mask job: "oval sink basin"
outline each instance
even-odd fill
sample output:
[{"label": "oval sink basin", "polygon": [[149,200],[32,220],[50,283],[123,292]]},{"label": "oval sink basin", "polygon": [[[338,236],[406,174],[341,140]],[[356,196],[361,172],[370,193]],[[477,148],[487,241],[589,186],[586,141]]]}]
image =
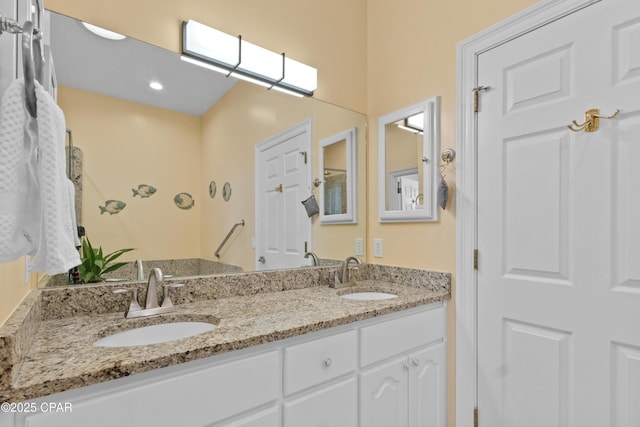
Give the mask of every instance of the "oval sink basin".
[{"label": "oval sink basin", "polygon": [[109,347],[126,347],[148,345],[162,343],[190,337],[215,329],[217,325],[206,322],[195,322],[185,321],[183,322],[177,322],[160,324],[136,328],[116,333],[100,339],[94,342],[94,346]]},{"label": "oval sink basin", "polygon": [[384,300],[388,299],[397,298],[397,295],[385,292],[356,291],[358,292],[347,293],[340,296],[341,298],[351,300],[363,301]]}]

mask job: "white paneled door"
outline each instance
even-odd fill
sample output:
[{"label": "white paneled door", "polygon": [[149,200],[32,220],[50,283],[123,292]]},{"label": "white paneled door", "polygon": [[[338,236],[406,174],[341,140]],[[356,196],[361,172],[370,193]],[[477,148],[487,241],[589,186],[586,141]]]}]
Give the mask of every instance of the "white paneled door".
[{"label": "white paneled door", "polygon": [[302,203],[311,193],[310,186],[311,122],[308,120],[285,131],[258,145],[256,151],[256,270],[265,270],[298,267],[305,264],[305,241],[308,250],[311,250],[311,222]]},{"label": "white paneled door", "polygon": [[[478,117],[478,406],[480,427],[640,427],[640,0],[604,0],[481,54],[478,59],[478,83],[490,89],[481,93]],[[601,116],[621,112],[614,120],[602,119],[596,132],[572,132],[567,126],[574,120],[580,125],[589,109],[599,109]]]}]

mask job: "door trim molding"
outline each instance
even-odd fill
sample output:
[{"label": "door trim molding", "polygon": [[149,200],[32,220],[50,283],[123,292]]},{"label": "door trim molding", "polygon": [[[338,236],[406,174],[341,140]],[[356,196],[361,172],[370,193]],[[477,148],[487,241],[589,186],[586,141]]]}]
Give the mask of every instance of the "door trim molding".
[{"label": "door trim molding", "polygon": [[[477,276],[474,267],[474,251],[477,247],[477,150],[476,115],[473,111],[473,96],[472,89],[481,85],[477,73],[478,56],[483,53],[556,20],[596,3],[609,0],[543,0],[521,12],[459,43],[457,47],[457,123],[456,142],[458,153],[456,179],[456,289],[455,293],[456,313],[456,427],[472,427],[474,422],[474,409],[477,405],[477,294],[476,290]],[[479,254],[480,267],[483,254]]]}]

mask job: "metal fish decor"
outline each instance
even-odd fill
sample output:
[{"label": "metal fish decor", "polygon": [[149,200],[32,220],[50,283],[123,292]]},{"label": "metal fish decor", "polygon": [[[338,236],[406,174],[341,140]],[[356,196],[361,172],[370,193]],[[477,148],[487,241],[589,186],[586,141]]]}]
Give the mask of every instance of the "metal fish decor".
[{"label": "metal fish decor", "polygon": [[152,196],[158,190],[154,187],[149,185],[144,184],[140,184],[137,189],[133,188],[132,190],[133,194],[133,197],[138,196],[142,198],[146,198]]},{"label": "metal fish decor", "polygon": [[195,202],[192,196],[188,193],[179,193],[173,198],[174,202],[178,208],[183,209],[185,210],[190,209],[193,207]]},{"label": "metal fish decor", "polygon": [[99,206],[102,215],[106,212],[110,213],[112,215],[117,214],[121,211],[126,207],[126,203],[122,201],[116,200],[109,200],[105,201],[105,206]]}]

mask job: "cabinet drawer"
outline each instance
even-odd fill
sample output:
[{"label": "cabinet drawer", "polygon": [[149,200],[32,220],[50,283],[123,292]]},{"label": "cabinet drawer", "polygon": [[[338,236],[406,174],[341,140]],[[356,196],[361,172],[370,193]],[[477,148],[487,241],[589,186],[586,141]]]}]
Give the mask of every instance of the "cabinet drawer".
[{"label": "cabinet drawer", "polygon": [[357,368],[357,330],[347,332],[288,347],[284,351],[284,389],[286,396],[291,394],[351,372]]},{"label": "cabinet drawer", "polygon": [[441,303],[430,307],[425,311],[361,328],[361,366],[365,366],[429,343],[444,338],[445,334],[445,311]]},{"label": "cabinet drawer", "polygon": [[323,427],[327,426],[338,427],[353,427],[357,425],[358,415],[357,382],[355,378],[345,381],[293,400],[284,404],[284,427]]},{"label": "cabinet drawer", "polygon": [[[142,426],[169,427],[184,425],[207,425],[274,401],[279,397],[278,381],[280,376],[279,352],[274,351],[225,363],[217,363],[204,368],[180,373],[163,374],[162,370],[137,384],[113,382],[106,392],[93,394],[91,398],[71,400],[73,412],[69,413],[38,413],[27,417],[24,423],[25,427],[106,427],[138,425]],[[52,396],[44,401],[55,401]]]}]

